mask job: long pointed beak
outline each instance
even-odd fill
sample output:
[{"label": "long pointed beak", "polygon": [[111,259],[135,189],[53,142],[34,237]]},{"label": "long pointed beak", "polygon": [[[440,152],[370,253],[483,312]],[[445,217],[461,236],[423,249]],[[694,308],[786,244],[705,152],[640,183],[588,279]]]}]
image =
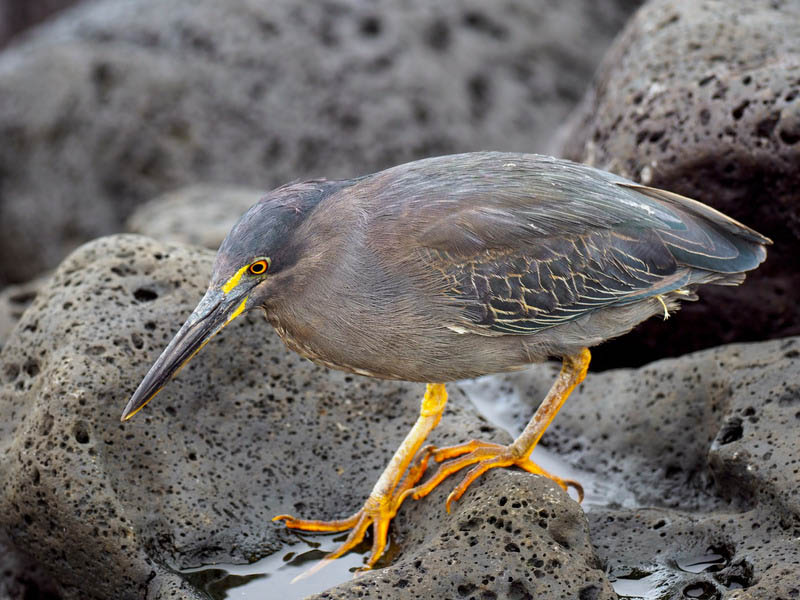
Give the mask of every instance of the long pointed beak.
[{"label": "long pointed beak", "polygon": [[231,299],[217,289],[209,289],[191,315],[153,365],[132,396],[124,410],[120,420],[125,421],[131,418],[149,402],[162,388],[211,338],[245,310],[247,299],[247,294],[237,296]]}]

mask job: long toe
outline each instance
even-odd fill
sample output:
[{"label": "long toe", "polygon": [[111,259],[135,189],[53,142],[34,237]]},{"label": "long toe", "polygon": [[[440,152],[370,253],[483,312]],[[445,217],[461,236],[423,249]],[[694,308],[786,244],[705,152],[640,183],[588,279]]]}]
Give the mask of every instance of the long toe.
[{"label": "long toe", "polygon": [[374,507],[369,499],[363,508],[347,519],[326,521],[300,519],[286,515],[274,516],[273,521],[282,520],[288,528],[306,531],[323,532],[338,532],[350,529],[350,533],[342,545],[293,580],[296,581],[309,577],[334,560],[346,554],[362,542],[371,524],[373,528],[373,544],[371,553],[367,560],[366,567],[370,568],[377,562],[387,545],[388,529],[390,523],[396,512],[396,506],[393,511],[387,507]]},{"label": "long toe", "polygon": [[354,527],[358,521],[360,516],[360,511],[347,519],[326,521],[320,520],[311,520],[299,519],[287,514],[278,515],[272,518],[272,521],[283,521],[287,528],[318,532],[336,532],[345,531]]},{"label": "long toe", "polygon": [[584,490],[582,485],[578,482],[574,480],[561,478],[547,471],[529,459],[525,459],[524,461],[516,464],[520,467],[531,473],[544,476],[552,480],[556,483],[566,492],[568,492],[570,488],[574,489],[578,497],[578,502],[581,503],[584,498]]},{"label": "long toe", "polygon": [[480,475],[493,468],[517,466],[531,473],[548,477],[566,491],[571,487],[576,490],[580,502],[583,498],[583,487],[575,481],[560,478],[551,474],[525,456],[519,456],[513,444],[506,446],[474,440],[461,445],[429,451],[437,461],[444,461],[430,478],[421,484],[408,490],[406,494],[418,499],[427,495],[449,476],[469,466],[474,465],[459,484],[449,495],[446,502],[446,508],[449,513],[452,502],[457,501]]}]

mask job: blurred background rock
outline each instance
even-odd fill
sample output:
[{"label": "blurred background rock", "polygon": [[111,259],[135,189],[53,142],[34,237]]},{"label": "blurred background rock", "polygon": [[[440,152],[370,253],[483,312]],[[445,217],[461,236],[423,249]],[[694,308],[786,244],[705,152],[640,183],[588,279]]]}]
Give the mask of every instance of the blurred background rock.
[{"label": "blurred background rock", "polygon": [[300,3],[291,0],[218,2],[214,0],[101,0],[81,4],[28,32],[0,56],[0,137],[0,282],[19,282],[56,263],[80,242],[117,230],[138,204],[179,186],[206,182],[270,188],[296,178],[356,176],[420,157],[471,150],[542,150],[584,91],[600,57],[637,2],[633,0],[583,0],[571,3],[467,0],[445,3],[411,0],[396,2],[327,1]]},{"label": "blurred background rock", "polygon": [[800,30],[800,2],[772,0],[709,0],[703,2],[652,0],[631,19],[606,56],[589,91],[561,134],[561,143],[552,149],[557,154],[626,176],[637,181],[693,197],[743,221],[776,241],[765,263],[739,288],[708,287],[701,292],[701,302],[686,304],[667,328],[652,319],[631,335],[604,345],[595,368],[632,364],[639,365],[661,357],[728,342],[768,339],[800,334],[800,305],[795,301],[800,285],[797,257],[800,252]]},{"label": "blurred background rock", "polygon": [[[0,400],[0,597],[196,597],[165,564],[217,559],[249,549],[262,556],[285,542],[283,530],[262,527],[282,493],[300,485],[327,515],[341,504],[332,489],[357,503],[409,425],[394,400],[417,401],[409,386],[364,380],[355,401],[389,398],[388,437],[363,442],[370,460],[345,478],[314,457],[331,455],[330,464],[346,461],[351,451],[337,437],[336,413],[349,420],[354,401],[337,374],[301,363],[272,336],[273,374],[246,385],[242,373],[262,373],[263,365],[236,362],[257,354],[272,329],[255,315],[240,324],[251,336],[220,336],[170,388],[170,398],[124,429],[115,419],[126,397],[204,287],[211,254],[192,247],[163,246],[163,240],[214,248],[238,215],[265,190],[297,178],[351,177],[424,156],[478,150],[545,152],[571,158],[703,200],[775,239],[767,261],[741,288],[708,288],[666,324],[655,320],[595,351],[594,367],[631,366],[727,342],[781,338],[800,333],[796,257],[800,248],[800,3],[788,0],[649,0],[634,14],[638,0],[462,0],[440,3],[423,0],[235,0],[0,0],[0,345],[3,349]],[[646,572],[660,579],[662,597],[795,597],[798,577],[798,452],[793,435],[799,418],[798,337],[748,346],[738,344],[630,371],[591,374],[542,442],[605,482],[609,491],[589,513],[591,548],[580,512],[561,497],[584,558],[547,561],[549,575],[537,585],[573,585],[570,597],[611,598],[609,579]],[[392,598],[413,597],[420,572],[409,548],[390,569],[342,586],[342,594],[363,594],[365,584]],[[435,499],[404,509],[394,527],[433,540],[446,540],[452,525]],[[270,429],[246,414],[267,407],[274,418],[300,410],[291,395],[293,376],[320,388],[307,403],[319,409],[305,428]],[[536,403],[553,374],[545,366],[490,380],[502,394]],[[438,433],[453,442],[466,431],[491,431],[458,391]],[[282,487],[251,479],[262,468],[280,470],[285,449],[296,446],[316,471],[309,478],[281,477]],[[486,583],[479,570],[458,571],[443,563],[428,575],[444,586],[463,576],[462,589],[527,597]],[[513,566],[498,549],[492,529],[475,537],[491,571],[531,578],[530,564]],[[510,471],[487,484],[541,507],[547,493]],[[194,528],[206,499],[218,497],[238,508]],[[102,234],[126,230],[160,239],[113,237],[83,247],[50,278],[50,271],[75,247]],[[706,571],[680,571],[680,553],[725,561]],[[183,455],[187,447],[204,447],[204,430],[221,437],[212,453]],[[310,446],[290,437],[266,444],[264,431],[313,438]],[[191,375],[200,364],[223,371],[207,379]],[[152,491],[127,474],[153,474]],[[533,407],[523,406],[514,421],[523,425]],[[536,596],[552,598],[559,587],[538,588]],[[187,485],[208,472],[207,489]],[[180,546],[186,527],[196,544]],[[537,526],[528,516],[518,516],[521,527]],[[444,557],[418,545],[425,557]]]},{"label": "blurred background rock", "polygon": [[14,36],[45,19],[51,15],[80,1],[81,0],[0,0],[0,49]]}]

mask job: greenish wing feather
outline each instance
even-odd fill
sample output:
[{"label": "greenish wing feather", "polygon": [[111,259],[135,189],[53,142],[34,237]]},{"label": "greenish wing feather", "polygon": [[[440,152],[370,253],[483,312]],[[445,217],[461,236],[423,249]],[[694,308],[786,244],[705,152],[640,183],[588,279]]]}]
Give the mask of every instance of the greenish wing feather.
[{"label": "greenish wing feather", "polygon": [[468,157],[440,168],[442,159],[427,160],[416,174],[404,173],[403,197],[423,225],[416,235],[422,259],[442,275],[448,295],[463,305],[465,323],[500,332],[525,334],[563,323],[602,307],[630,303],[689,285],[713,281],[737,283],[742,279],[733,275],[756,267],[765,257],[764,245],[769,240],[711,208],[675,194],[641,186],[617,176],[582,165],[547,157],[487,154],[473,160]]},{"label": "greenish wing feather", "polygon": [[543,159],[528,163],[519,162],[517,168],[532,169],[524,178],[506,179],[505,171],[493,170],[489,175],[454,183],[451,177],[447,196],[418,209],[427,212],[429,226],[417,236],[429,265],[444,275],[449,296],[463,306],[465,323],[498,332],[526,334],[563,323],[601,307],[627,302],[684,285],[686,274],[654,230],[684,228],[676,211],[655,199],[616,185],[622,178],[572,163]]},{"label": "greenish wing feather", "polygon": [[682,227],[660,231],[659,235],[679,263],[701,270],[718,273],[739,273],[753,269],[766,258],[765,246],[771,244],[771,240],[743,224],[712,208],[694,200],[671,192],[629,183],[617,185],[624,188],[633,190],[647,197],[661,202],[672,208],[681,219]]},{"label": "greenish wing feather", "polygon": [[680,272],[672,257],[656,235],[633,237],[619,231],[607,230],[566,237],[542,237],[525,252],[496,250],[483,252],[466,260],[464,256],[456,257],[442,250],[428,250],[429,260],[446,276],[448,293],[453,300],[462,304],[466,321],[478,326],[505,333],[527,334],[569,321],[598,308],[627,302],[656,293],[665,286],[672,290],[685,283],[685,273]]}]

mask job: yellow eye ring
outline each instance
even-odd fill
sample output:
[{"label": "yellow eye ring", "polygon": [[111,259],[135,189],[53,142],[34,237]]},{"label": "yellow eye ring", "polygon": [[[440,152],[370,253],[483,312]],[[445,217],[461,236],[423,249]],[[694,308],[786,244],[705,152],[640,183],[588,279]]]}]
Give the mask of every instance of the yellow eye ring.
[{"label": "yellow eye ring", "polygon": [[267,272],[270,264],[270,259],[261,259],[250,264],[248,270],[250,274],[255,275],[261,275]]}]

